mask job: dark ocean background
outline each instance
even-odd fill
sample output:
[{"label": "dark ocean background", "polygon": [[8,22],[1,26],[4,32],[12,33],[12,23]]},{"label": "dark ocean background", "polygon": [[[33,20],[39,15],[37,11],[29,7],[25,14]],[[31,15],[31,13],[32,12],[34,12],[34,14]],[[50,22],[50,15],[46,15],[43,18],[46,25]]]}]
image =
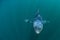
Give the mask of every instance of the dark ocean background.
[{"label": "dark ocean background", "polygon": [[[0,40],[60,40],[60,0],[0,0]],[[40,15],[41,15],[43,19],[48,20],[51,22],[49,23],[44,24],[44,28],[42,32],[38,35],[36,34],[33,28],[32,24],[28,23],[26,23],[23,21],[27,18],[31,19],[32,18],[34,17],[37,10],[38,8],[40,11]]]}]

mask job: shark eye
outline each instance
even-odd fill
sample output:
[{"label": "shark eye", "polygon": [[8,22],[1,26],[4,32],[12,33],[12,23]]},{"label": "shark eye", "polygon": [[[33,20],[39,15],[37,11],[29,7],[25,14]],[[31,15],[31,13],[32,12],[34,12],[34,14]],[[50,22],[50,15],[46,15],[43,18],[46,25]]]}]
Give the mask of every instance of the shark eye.
[{"label": "shark eye", "polygon": [[40,28],[36,26],[36,27],[33,28],[36,30],[41,30],[41,28]]}]

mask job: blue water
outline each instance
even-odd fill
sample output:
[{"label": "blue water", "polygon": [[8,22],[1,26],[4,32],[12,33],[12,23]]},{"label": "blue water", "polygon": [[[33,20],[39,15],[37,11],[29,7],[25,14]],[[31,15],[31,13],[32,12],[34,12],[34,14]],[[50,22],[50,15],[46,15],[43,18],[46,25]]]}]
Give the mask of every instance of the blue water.
[{"label": "blue water", "polygon": [[[0,40],[60,40],[60,0],[0,0]],[[26,23],[23,21],[27,18],[29,18],[29,19],[33,18],[35,14],[37,9],[40,9],[40,13],[43,19],[49,20],[51,22],[49,23],[44,24],[44,28],[42,32],[38,35],[35,33],[33,28],[32,24]]]}]

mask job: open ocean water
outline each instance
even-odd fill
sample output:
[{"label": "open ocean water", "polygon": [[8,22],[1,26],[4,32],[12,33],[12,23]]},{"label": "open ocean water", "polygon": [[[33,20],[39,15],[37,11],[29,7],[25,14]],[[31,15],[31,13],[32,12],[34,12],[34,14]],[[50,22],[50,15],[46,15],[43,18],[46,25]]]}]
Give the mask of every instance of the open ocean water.
[{"label": "open ocean water", "polygon": [[[60,40],[60,0],[0,0],[0,40]],[[42,32],[38,35],[36,34],[33,28],[32,24],[28,23],[26,23],[23,21],[27,18],[31,19],[32,18],[34,17],[37,9],[41,10],[40,11],[40,15],[41,15],[43,19],[51,21],[49,22],[51,23],[46,23],[44,26],[44,28]]]}]

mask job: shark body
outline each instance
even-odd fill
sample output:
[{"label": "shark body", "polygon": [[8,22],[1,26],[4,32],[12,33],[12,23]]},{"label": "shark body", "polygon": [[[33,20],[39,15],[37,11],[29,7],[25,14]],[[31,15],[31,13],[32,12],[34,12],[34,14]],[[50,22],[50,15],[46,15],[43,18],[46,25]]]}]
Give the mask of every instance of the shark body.
[{"label": "shark body", "polygon": [[25,22],[32,23],[33,25],[34,30],[36,34],[42,33],[41,32],[43,29],[43,23],[44,25],[47,21],[46,20],[42,20],[42,18],[40,14],[39,15],[39,10],[37,10],[35,17],[34,16],[33,20],[30,20],[26,19]]}]

